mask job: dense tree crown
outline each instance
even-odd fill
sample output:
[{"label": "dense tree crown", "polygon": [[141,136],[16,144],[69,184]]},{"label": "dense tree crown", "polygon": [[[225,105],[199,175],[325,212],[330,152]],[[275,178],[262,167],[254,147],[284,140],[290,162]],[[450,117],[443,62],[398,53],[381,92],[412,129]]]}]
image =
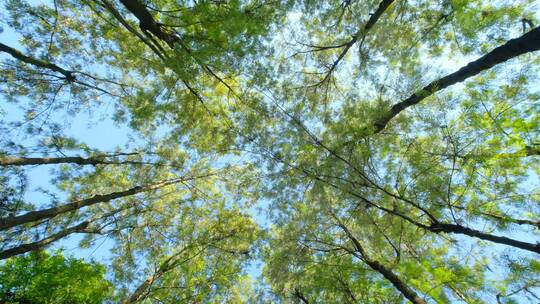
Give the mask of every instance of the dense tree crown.
[{"label": "dense tree crown", "polygon": [[42,251],[35,251],[25,256],[20,256],[7,260],[5,264],[0,266],[0,296],[5,304],[48,303],[71,304],[100,303],[111,299],[112,285],[104,278],[105,267],[94,262],[88,263],[71,257],[67,258],[60,253],[50,255]]},{"label": "dense tree crown", "polygon": [[[0,0],[0,260],[0,303],[498,303],[539,303],[540,292],[540,2],[533,0],[340,0],[336,1],[252,0]],[[96,251],[105,240],[109,243],[103,266],[79,256],[66,258],[54,249],[67,244]],[[93,126],[105,122],[108,134],[92,134]]]}]

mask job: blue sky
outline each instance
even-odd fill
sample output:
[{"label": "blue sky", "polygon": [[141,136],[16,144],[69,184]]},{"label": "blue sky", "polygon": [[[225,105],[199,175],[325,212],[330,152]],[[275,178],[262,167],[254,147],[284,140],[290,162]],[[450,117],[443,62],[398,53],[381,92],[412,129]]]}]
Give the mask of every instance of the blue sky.
[{"label": "blue sky", "polygon": [[[116,148],[129,144],[131,140],[127,135],[133,133],[125,126],[116,124],[111,118],[113,109],[104,104],[94,109],[92,114],[82,112],[73,117],[63,117],[70,122],[64,131],[66,135],[76,137],[91,147],[103,151],[112,151]],[[92,247],[88,249],[82,249],[78,248],[79,235],[57,243],[54,248],[64,247],[67,251],[73,253],[76,257],[92,258],[105,263],[110,257],[108,251],[114,244],[111,240],[105,239],[99,241]],[[27,169],[30,181],[30,186],[26,197],[28,201],[36,202],[38,206],[47,204],[49,198],[33,190],[39,188],[52,190],[49,183],[51,176],[49,166],[39,166]],[[16,106],[0,99],[0,108],[7,113],[6,120],[19,120],[24,114]],[[21,49],[17,35],[7,27],[0,35],[0,41],[11,46]],[[512,236],[527,241],[533,242],[536,238],[532,235],[525,235],[519,232]],[[255,261],[254,265],[248,269],[249,273],[255,276],[260,273],[259,261]],[[259,223],[267,224],[268,221],[264,214],[259,214],[253,211]],[[447,68],[456,66],[456,62],[441,62],[442,66]],[[531,185],[538,187],[538,181],[530,181]],[[6,54],[0,54],[0,59],[6,58]],[[460,61],[466,62],[469,58],[461,58]],[[493,276],[499,276],[501,273],[494,272]],[[502,250],[506,249],[501,246],[495,246]],[[27,144],[32,144],[31,140],[26,140]],[[13,136],[19,134],[14,131]]]},{"label": "blue sky", "polygon": [[[51,119],[65,122],[64,135],[76,138],[90,147],[102,151],[113,151],[117,148],[121,148],[132,144],[132,138],[134,134],[127,126],[119,124],[113,121],[112,117],[114,109],[110,104],[102,103],[101,105],[93,107],[91,113],[83,111],[72,117],[61,113]],[[25,167],[29,180],[29,186],[25,198],[27,202],[33,202],[37,207],[49,204],[50,198],[36,189],[44,189],[57,194],[61,201],[65,199],[65,195],[57,191],[50,183],[52,177],[51,172],[54,165]],[[79,248],[78,244],[83,235],[74,235],[52,245],[50,249],[64,248],[66,253],[70,253],[77,257],[96,260],[107,264],[111,256],[109,251],[115,243],[110,238],[99,238],[92,247],[85,249]],[[0,110],[5,113],[3,120],[8,121],[22,121],[25,113],[15,104],[0,99]],[[18,42],[19,37],[14,31],[5,27],[0,36],[0,41],[19,50],[25,50]],[[8,135],[10,139],[20,144],[27,146],[35,145],[32,139],[25,138],[25,133],[22,129],[15,129]],[[256,205],[251,211],[259,223],[264,225],[268,223],[264,213],[259,212]],[[260,274],[260,262],[256,260],[247,270],[254,278]],[[0,53],[0,59],[9,58],[8,54]]]},{"label": "blue sky", "polygon": [[[65,121],[65,135],[77,138],[91,147],[103,151],[114,151],[116,147],[123,146],[129,142],[128,136],[130,132],[128,128],[117,124],[111,119],[112,111],[107,104],[103,104],[93,109],[92,115],[86,112],[81,112],[73,117],[54,117],[58,121]],[[32,202],[37,206],[43,206],[49,204],[50,198],[35,189],[43,189],[57,193],[61,199],[66,197],[61,193],[57,192],[50,184],[52,166],[25,167],[29,180],[29,186],[25,198],[28,202]],[[81,237],[75,236],[54,244],[51,248],[58,248],[63,247],[77,257],[92,258],[105,262],[109,256],[108,251],[112,245],[111,240],[98,242],[96,246],[85,250],[78,248],[78,241]],[[10,103],[0,97],[0,111],[5,113],[2,118],[6,121],[22,121],[25,113],[15,104]],[[0,36],[0,41],[12,47],[23,50],[18,41],[20,37],[11,29],[4,26]],[[15,142],[29,146],[35,145],[32,139],[24,138],[24,132],[23,128],[11,130],[10,134],[3,134],[3,137],[8,136]],[[0,59],[11,57],[4,53],[0,53]]]}]

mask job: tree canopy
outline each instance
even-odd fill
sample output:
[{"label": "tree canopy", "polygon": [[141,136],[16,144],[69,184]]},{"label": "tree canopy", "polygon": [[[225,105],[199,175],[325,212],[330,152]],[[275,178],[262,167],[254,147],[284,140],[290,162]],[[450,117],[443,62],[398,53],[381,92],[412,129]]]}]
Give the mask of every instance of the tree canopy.
[{"label": "tree canopy", "polygon": [[[533,0],[372,0],[304,1],[222,0],[1,0],[0,29],[0,260],[0,303],[407,303],[538,303],[540,299],[540,80],[540,2]],[[110,242],[103,266],[84,259],[46,253],[45,249],[76,243],[78,248],[98,249],[103,240]],[[106,132],[92,133],[96,124],[106,124]]]},{"label": "tree canopy", "polygon": [[5,264],[0,266],[0,295],[3,303],[11,304],[18,303],[63,303],[67,304],[94,303],[101,303],[111,299],[112,285],[104,278],[105,266],[93,262],[89,263],[72,257],[65,258],[61,253],[48,254],[42,251],[35,251],[25,256],[20,256],[7,260]]}]

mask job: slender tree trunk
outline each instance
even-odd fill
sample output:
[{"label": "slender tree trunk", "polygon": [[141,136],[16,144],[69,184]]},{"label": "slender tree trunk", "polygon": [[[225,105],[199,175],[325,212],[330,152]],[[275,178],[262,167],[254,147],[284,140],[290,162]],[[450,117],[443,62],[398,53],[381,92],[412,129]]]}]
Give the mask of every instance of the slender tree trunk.
[{"label": "slender tree trunk", "polygon": [[134,303],[143,297],[144,293],[148,291],[148,290],[156,279],[164,273],[158,271],[153,275],[147,279],[137,287],[137,289],[126,299],[121,302],[121,304],[129,304]]},{"label": "slender tree trunk", "polygon": [[397,116],[399,113],[407,108],[417,104],[424,99],[432,95],[436,92],[446,88],[452,85],[463,81],[470,77],[474,76],[498,64],[523,54],[536,51],[540,49],[540,27],[537,27],[518,38],[510,40],[503,45],[494,49],[480,58],[468,64],[457,71],[432,82],[406,99],[392,106],[389,112],[375,122],[374,127],[375,133],[382,131],[386,126],[390,120]]},{"label": "slender tree trunk", "polygon": [[[522,249],[538,253],[540,253],[540,244],[535,244],[519,241],[505,237],[496,236],[462,226],[453,224],[435,223],[430,226],[422,223],[394,209],[389,209],[374,203],[364,197],[353,191],[345,189],[322,178],[314,176],[303,171],[308,176],[316,179],[334,188],[345,192],[359,199],[369,205],[376,208],[381,211],[400,218],[422,229],[436,233],[451,233],[467,235],[473,237]],[[424,213],[429,216],[434,220],[433,216],[428,213]],[[416,203],[413,207],[418,208]]]},{"label": "slender tree trunk", "polygon": [[12,256],[21,254],[32,251],[40,250],[54,242],[75,233],[100,233],[99,230],[89,231],[87,229],[89,225],[101,219],[106,218],[118,213],[123,210],[131,208],[133,206],[123,206],[119,208],[98,217],[95,217],[84,221],[74,226],[65,229],[48,237],[35,242],[21,245],[0,252],[0,260],[8,258]]},{"label": "slender tree trunk", "polygon": [[[362,30],[364,32],[361,34],[365,35],[375,24],[386,10],[395,0],[384,0],[380,2],[378,7],[376,11],[372,14],[371,14],[370,18]],[[359,36],[358,34],[355,36]]]},{"label": "slender tree trunk", "polygon": [[136,288],[134,292],[121,302],[121,304],[129,304],[134,303],[143,298],[144,294],[148,292],[150,287],[151,287],[155,280],[159,279],[163,274],[175,267],[174,258],[181,254],[190,247],[188,246],[182,250],[173,255],[170,256],[163,262],[155,273],[149,277]]},{"label": "slender tree trunk", "polygon": [[22,254],[27,252],[39,250],[52,243],[71,234],[75,233],[82,232],[87,228],[91,221],[85,221],[77,225],[70,227],[48,237],[32,243],[29,243],[5,250],[0,252],[0,260],[6,259],[16,255]]},{"label": "slender tree trunk", "polygon": [[417,304],[427,304],[425,300],[424,300],[410,287],[395,274],[393,273],[391,269],[387,267],[375,260],[371,260],[364,257],[364,261],[369,267],[383,275],[387,280],[391,282],[394,287],[398,290],[411,302]]},{"label": "slender tree trunk", "polygon": [[507,245],[526,250],[540,254],[540,243],[534,244],[520,241],[512,239],[506,237],[496,236],[473,229],[465,227],[460,225],[440,223],[436,223],[426,228],[430,231],[437,233],[444,232],[446,233],[461,234],[478,238],[483,240],[487,240],[496,243]]},{"label": "slender tree trunk", "polygon": [[[150,288],[154,282],[167,272],[173,269],[182,263],[190,259],[182,260],[177,259],[181,254],[192,248],[196,246],[196,245],[191,244],[186,246],[181,250],[170,256],[163,261],[155,273],[149,277],[137,287],[135,291],[120,303],[123,304],[131,304],[143,299],[149,291]],[[233,236],[237,233],[234,229],[227,234],[211,238],[208,243],[202,244],[198,244],[204,246],[195,256],[204,251],[211,243],[220,241]]]},{"label": "slender tree trunk", "polygon": [[159,57],[163,60],[165,60],[165,56],[162,52],[159,45],[155,45],[150,41],[143,35],[129,24],[116,8],[115,8],[113,4],[107,0],[103,0],[99,1],[97,0],[93,0],[98,3],[99,3],[115,17],[127,30],[136,36],[144,43]]},{"label": "slender tree trunk", "polygon": [[65,76],[66,79],[71,82],[75,81],[74,72],[62,68],[55,64],[38,59],[30,57],[25,55],[19,51],[4,44],[0,42],[0,51],[10,54],[12,57],[28,64],[30,64],[40,68],[50,69],[51,70],[59,73]]},{"label": "slender tree trunk", "polygon": [[333,214],[332,213],[332,217],[337,221],[339,227],[344,231],[347,236],[352,242],[356,250],[352,252],[355,256],[361,260],[373,270],[379,273],[395,287],[398,291],[402,293],[404,297],[414,304],[428,304],[415,291],[396,275],[392,270],[376,260],[371,259],[367,254],[362,246],[358,240],[344,224],[340,221],[338,217]]},{"label": "slender tree trunk", "polygon": [[306,304],[310,304],[309,302],[302,292],[301,292],[296,288],[295,287],[293,295],[294,293],[294,297],[295,295],[301,302],[302,300],[302,303]]},{"label": "slender tree trunk", "polygon": [[106,202],[116,199],[154,190],[165,186],[197,178],[199,177],[186,177],[188,178],[183,178],[161,181],[156,183],[134,187],[124,191],[114,192],[103,195],[95,195],[90,198],[76,201],[62,205],[40,210],[27,212],[27,213],[17,216],[0,218],[0,231],[5,230],[20,225],[36,221],[55,217],[61,214],[99,203]]},{"label": "slender tree trunk", "polygon": [[146,8],[139,0],[119,0],[139,21],[140,28],[144,33],[149,32],[159,39],[167,43],[170,48],[174,48],[174,43],[180,42],[180,38],[175,34],[164,31],[161,25],[155,21],[152,15]]},{"label": "slender tree trunk", "polygon": [[365,25],[353,36],[351,40],[339,46],[327,47],[326,48],[322,47],[319,49],[330,49],[339,47],[343,47],[343,49],[334,62],[331,66],[328,72],[323,81],[327,80],[336,68],[340,62],[345,56],[348,52],[350,48],[360,40],[362,43],[367,34],[377,22],[382,15],[386,10],[395,0],[383,0],[379,5],[376,11],[372,13],[369,19]]},{"label": "slender tree trunk", "polygon": [[119,164],[145,164],[144,162],[126,161],[109,161],[104,159],[104,157],[91,157],[87,158],[75,156],[71,157],[52,157],[30,158],[24,157],[8,156],[4,157],[0,156],[0,166],[16,166],[35,165],[54,164],[71,163],[80,165]]}]

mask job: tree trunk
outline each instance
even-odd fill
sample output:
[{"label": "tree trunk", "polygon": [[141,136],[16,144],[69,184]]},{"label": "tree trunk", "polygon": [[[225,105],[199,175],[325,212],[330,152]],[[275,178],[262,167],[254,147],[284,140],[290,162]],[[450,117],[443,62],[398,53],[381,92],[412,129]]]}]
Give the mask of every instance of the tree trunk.
[{"label": "tree trunk", "polygon": [[103,158],[105,157],[93,157],[85,158],[76,156],[70,157],[50,157],[32,158],[11,156],[1,157],[0,155],[0,166],[18,166],[33,165],[56,164],[69,163],[81,165],[118,164],[144,164],[144,162],[122,161],[108,161]]},{"label": "tree trunk", "polygon": [[387,280],[391,282],[393,286],[397,289],[411,302],[417,304],[427,304],[415,291],[406,284],[395,274],[388,268],[383,265],[377,261],[364,258],[364,261],[369,267],[383,275]]},{"label": "tree trunk", "polygon": [[129,304],[134,303],[142,299],[143,295],[148,292],[150,287],[151,287],[155,280],[159,279],[162,275],[173,268],[174,268],[174,263],[172,262],[174,258],[184,252],[188,247],[187,247],[175,254],[169,257],[162,262],[160,266],[154,274],[149,277],[142,283],[138,286],[134,292],[121,302],[121,304]]},{"label": "tree trunk", "polygon": [[366,264],[373,270],[381,274],[386,279],[406,298],[410,301],[415,304],[428,304],[420,296],[390,269],[385,266],[376,260],[373,260],[368,256],[363,247],[358,240],[344,224],[340,221],[338,217],[332,214],[333,218],[337,221],[339,227],[344,231],[347,236],[352,242],[356,250],[354,253],[355,256],[361,260]]},{"label": "tree trunk", "polygon": [[426,228],[430,231],[437,233],[443,232],[447,233],[460,234],[466,235],[489,241],[496,243],[508,245],[540,254],[540,243],[534,244],[520,241],[512,239],[506,237],[496,236],[473,229],[465,227],[460,225],[440,223],[436,223]]},{"label": "tree trunk", "polygon": [[170,48],[174,49],[174,44],[181,41],[177,35],[164,31],[160,24],[155,21],[152,15],[139,0],[119,0],[139,21],[140,28],[144,32],[150,32],[159,39],[167,43]]},{"label": "tree trunk", "polygon": [[[322,81],[328,80],[329,77],[337,67],[340,62],[345,56],[351,47],[358,42],[359,39],[362,39],[361,43],[366,36],[366,35],[376,23],[389,6],[395,1],[393,0],[383,0],[379,5],[376,11],[372,13],[367,23],[353,36],[351,40],[337,47],[345,47],[331,66],[324,80]],[[326,49],[337,48],[335,47],[327,47]],[[320,49],[325,49],[325,47],[321,47]]]},{"label": "tree trunk", "polygon": [[128,31],[136,36],[152,50],[160,59],[165,60],[165,55],[161,53],[160,47],[155,45],[150,41],[143,35],[129,24],[127,21],[114,6],[114,5],[107,0],[100,0],[102,1],[93,0],[99,3],[117,19]]},{"label": "tree trunk", "polygon": [[[380,2],[378,7],[376,11],[372,14],[371,14],[370,18],[363,28],[363,33],[361,34],[365,35],[375,24],[384,12],[394,1],[395,0],[382,0],[384,1]],[[360,33],[356,34],[355,36],[358,37]]]},{"label": "tree trunk", "polygon": [[302,300],[302,303],[306,304],[310,304],[306,297],[296,288],[294,290],[294,296],[296,296],[301,302]]},{"label": "tree trunk", "polygon": [[432,82],[406,99],[392,106],[388,113],[377,120],[374,124],[374,132],[378,133],[384,129],[390,120],[397,116],[399,113],[409,107],[417,104],[424,99],[432,95],[436,92],[446,88],[452,85],[463,81],[470,77],[474,76],[498,64],[523,54],[536,51],[540,49],[540,27],[537,27],[518,38],[510,40],[503,45],[494,49],[477,60],[471,62],[457,71]]},{"label": "tree trunk", "polygon": [[90,223],[90,221],[84,221],[84,222],[61,231],[48,237],[32,243],[29,243],[5,250],[0,252],[0,260],[6,259],[16,255],[22,254],[27,252],[39,250],[52,243],[71,234],[84,231]]},{"label": "tree trunk", "polygon": [[0,260],[8,258],[15,255],[21,254],[32,251],[40,250],[52,243],[65,237],[75,233],[99,233],[99,230],[91,231],[86,230],[89,225],[100,219],[106,218],[116,214],[123,210],[131,208],[131,206],[124,206],[114,210],[98,217],[91,218],[76,225],[65,229],[48,237],[38,241],[31,243],[20,245],[16,247],[2,251],[0,253]]},{"label": "tree trunk", "polygon": [[95,195],[91,198],[80,200],[62,205],[36,211],[31,211],[18,216],[0,218],[0,231],[5,230],[20,225],[44,219],[52,218],[61,214],[99,203],[106,202],[119,198],[125,197],[157,189],[169,185],[196,178],[197,177],[191,177],[189,178],[183,178],[161,181],[156,183],[140,186],[136,186],[124,191],[114,192],[103,195]]},{"label": "tree trunk", "polygon": [[55,64],[38,59],[30,57],[25,55],[19,51],[4,44],[0,42],[0,51],[10,54],[13,57],[21,61],[35,66],[41,68],[49,69],[53,71],[57,72],[65,76],[66,80],[71,82],[75,81],[75,76],[73,75],[73,71],[66,70],[60,67]]},{"label": "tree trunk", "polygon": [[149,287],[152,285],[156,278],[157,278],[163,274],[158,272],[159,273],[156,273],[150,277],[137,287],[137,289],[126,299],[121,302],[121,304],[129,304],[133,303],[137,301],[142,297],[144,293],[148,291]]}]

